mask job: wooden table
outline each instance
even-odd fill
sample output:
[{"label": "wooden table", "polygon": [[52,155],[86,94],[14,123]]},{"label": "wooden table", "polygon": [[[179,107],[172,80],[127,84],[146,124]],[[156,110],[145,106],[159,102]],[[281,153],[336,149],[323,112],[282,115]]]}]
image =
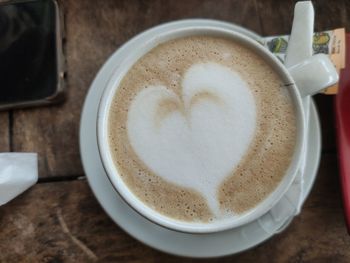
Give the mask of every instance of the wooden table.
[{"label": "wooden table", "polygon": [[[98,204],[85,179],[79,154],[78,139],[79,122],[82,105],[90,84],[98,70],[109,56],[123,43],[141,31],[164,22],[184,18],[212,18],[236,23],[255,31],[262,35],[285,34],[290,32],[294,1],[222,0],[151,1],[135,0],[61,0],[60,3],[65,19],[66,40],[64,45],[67,62],[67,74],[68,98],[64,104],[51,107],[12,111],[0,113],[0,152],[15,151],[31,151],[39,153],[39,183],[16,199],[0,208],[0,262],[88,262],[92,261],[105,262],[165,262],[192,261],[164,254],[150,248],[134,240],[113,223]],[[336,153],[333,111],[333,100],[331,96],[317,95],[316,100],[321,119],[323,142],[321,163],[315,185],[301,213],[284,232],[252,250],[233,256],[212,261],[227,262],[350,262],[350,238],[347,234],[343,218]],[[324,30],[339,27],[350,29],[350,3],[346,1],[324,1],[314,1],[316,15],[315,30]]]}]

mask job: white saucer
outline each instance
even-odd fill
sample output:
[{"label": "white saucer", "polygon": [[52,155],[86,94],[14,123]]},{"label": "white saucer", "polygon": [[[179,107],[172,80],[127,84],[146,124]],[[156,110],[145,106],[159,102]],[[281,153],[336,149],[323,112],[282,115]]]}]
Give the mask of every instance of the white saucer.
[{"label": "white saucer", "polygon": [[[80,148],[83,165],[90,186],[96,197],[106,212],[119,226],[136,239],[156,249],[172,254],[191,257],[215,257],[233,254],[249,249],[264,241],[283,230],[291,221],[293,217],[287,220],[282,226],[271,221],[267,232],[259,220],[253,222],[238,228],[218,233],[194,235],[172,231],[154,224],[141,216],[127,205],[115,191],[110,183],[104,170],[98,152],[96,134],[96,123],[98,104],[104,88],[111,74],[118,65],[125,52],[125,46],[115,52],[100,70],[91,86],[85,101],[81,119],[80,134]],[[309,129],[303,190],[305,200],[310,191],[314,181],[319,162],[321,145],[320,138],[320,130],[318,116],[313,101],[310,105],[310,112]],[[197,20],[197,24],[218,25],[231,29],[238,30],[258,40],[260,36],[231,24],[208,20]],[[138,41],[142,40],[142,35],[139,35]],[[156,28],[151,31],[157,32]],[[168,24],[169,29],[172,24]]]}]

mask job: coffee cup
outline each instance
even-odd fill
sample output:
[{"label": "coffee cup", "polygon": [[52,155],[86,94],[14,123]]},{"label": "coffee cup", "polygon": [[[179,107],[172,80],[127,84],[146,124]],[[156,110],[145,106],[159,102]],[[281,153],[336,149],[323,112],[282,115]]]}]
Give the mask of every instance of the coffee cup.
[{"label": "coffee cup", "polygon": [[[289,69],[257,42],[237,31],[228,29],[218,25],[211,25],[199,24],[194,20],[174,22],[159,26],[145,32],[126,43],[121,49],[130,51],[129,55],[113,71],[100,101],[97,122],[97,137],[100,156],[108,177],[116,191],[129,205],[141,215],[153,222],[167,228],[177,231],[192,233],[209,233],[221,231],[241,226],[257,219],[271,209],[281,198],[286,192],[295,178],[301,159],[305,137],[304,112],[301,101],[302,97],[312,95],[338,81],[337,74],[332,64],[326,55],[316,55]],[[283,175],[272,190],[268,189],[268,193],[252,207],[234,215],[226,215],[217,220],[211,218],[206,221],[197,220],[187,221],[165,213],[155,209],[157,198],[153,198],[153,205],[146,202],[147,198],[142,194],[157,195],[157,187],[148,187],[145,193],[136,193],[132,191],[126,175],[129,166],[135,166],[135,159],[125,158],[128,165],[124,165],[122,173],[118,165],[119,161],[112,151],[132,151],[140,163],[155,173],[146,180],[157,180],[158,187],[164,178],[158,178],[157,174],[170,169],[176,171],[170,176],[176,176],[178,172],[185,171],[187,176],[191,177],[192,161],[192,156],[183,161],[190,160],[189,169],[185,169],[170,165],[172,161],[179,165],[181,158],[187,153],[180,154],[172,151],[168,157],[161,156],[156,140],[149,139],[146,144],[141,139],[145,132],[140,135],[140,129],[147,130],[146,115],[139,118],[142,107],[147,107],[147,103],[153,103],[152,96],[157,92],[165,97],[158,106],[159,113],[154,125],[159,128],[159,120],[164,121],[170,113],[177,112],[179,116],[176,120],[185,119],[190,115],[186,111],[186,100],[185,95],[182,103],[178,95],[169,91],[163,87],[153,85],[140,95],[138,93],[133,97],[140,98],[140,104],[132,102],[135,107],[127,108],[126,116],[131,116],[127,123],[135,123],[135,129],[126,125],[118,128],[129,130],[128,134],[132,139],[130,144],[120,148],[112,146],[109,129],[110,123],[111,107],[119,107],[113,104],[115,94],[121,89],[125,89],[122,84],[125,77],[131,69],[140,59],[160,45],[183,38],[194,38],[196,42],[205,43],[213,38],[222,40],[236,43],[243,53],[246,49],[255,54],[259,60],[264,62],[280,80],[291,101],[295,122],[295,140],[288,165],[283,171]],[[243,132],[236,137],[244,141],[249,141],[253,135],[249,135],[251,120],[252,97],[241,88],[237,88],[234,92],[228,91],[224,85],[221,93],[216,94],[216,89],[203,92],[199,90],[190,91],[197,81],[196,76],[206,80],[203,84],[210,83],[215,78],[227,80],[228,83],[236,83],[238,87],[245,87],[245,82],[224,67],[219,66],[215,63],[207,63],[187,68],[185,77],[180,74],[189,87],[186,92],[191,93],[189,105],[203,99],[215,108],[226,107],[230,113],[238,109],[228,104],[238,98],[235,103],[246,110],[239,115],[245,117]],[[181,188],[186,189],[194,188],[198,192],[210,192],[210,185],[220,183],[225,179],[221,177],[221,181],[211,181],[201,188],[194,180],[183,178],[170,184],[172,188],[161,188],[163,192],[159,201],[164,207],[162,199],[168,194],[172,196],[172,191],[184,200],[182,193],[190,198],[198,198],[197,194],[190,195]],[[207,148],[196,150],[196,154],[201,156],[202,164],[205,168],[200,175],[212,170],[215,175],[229,162],[235,162],[232,158],[225,157],[230,150],[223,151],[222,155],[217,158],[217,154],[201,155]],[[220,133],[215,140],[215,144],[231,146],[231,141],[226,133]],[[203,159],[210,163],[211,158],[217,160],[212,164],[203,164]],[[189,210],[197,211],[202,204],[197,203],[197,209],[188,206]],[[141,180],[138,184],[144,186],[150,183]],[[203,195],[207,201],[215,195]],[[248,147],[243,147],[240,153],[244,154]],[[221,129],[232,128],[229,123]],[[191,214],[186,207],[185,203],[184,213]],[[169,156],[174,156],[174,160],[166,161]],[[218,127],[222,124],[212,118]],[[260,76],[254,83],[263,81]],[[271,107],[270,112],[275,105],[269,105],[264,107]],[[213,110],[209,110],[210,114],[217,114]],[[202,138],[199,145],[205,145]],[[273,81],[269,80],[273,85],[277,84]],[[176,188],[177,182],[181,187]],[[216,148],[210,145],[209,149]],[[220,142],[220,138],[226,139]],[[151,148],[157,148],[157,152]],[[164,189],[169,192],[164,193]]]}]

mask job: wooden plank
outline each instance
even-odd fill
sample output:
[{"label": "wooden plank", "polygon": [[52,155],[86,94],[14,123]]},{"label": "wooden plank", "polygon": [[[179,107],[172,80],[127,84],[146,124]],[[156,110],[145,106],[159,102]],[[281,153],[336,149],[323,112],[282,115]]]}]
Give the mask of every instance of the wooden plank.
[{"label": "wooden plank", "polygon": [[13,147],[15,151],[34,151],[39,153],[39,177],[79,175],[83,173],[79,155],[78,140],[79,121],[82,105],[89,86],[98,70],[111,53],[132,36],[150,27],[166,21],[191,17],[206,17],[227,20],[241,24],[253,30],[259,30],[259,25],[253,0],[243,1],[223,1],[219,4],[215,1],[202,1],[198,0],[184,1],[114,1],[110,0],[102,1],[69,0],[60,2],[65,14],[66,38],[65,52],[67,60],[67,101],[62,105],[51,107],[15,111],[13,125]]},{"label": "wooden plank", "polygon": [[9,113],[7,112],[0,112],[0,152],[6,152],[10,151],[10,146],[9,125]]},{"label": "wooden plank", "polygon": [[294,8],[295,0],[276,1],[272,0],[268,0],[266,1],[257,1],[257,6],[260,23],[261,23],[262,33],[263,36],[269,36],[286,34],[290,34],[291,27],[292,23]]},{"label": "wooden plank", "polygon": [[[130,237],[111,221],[101,208],[93,196],[86,181],[71,181],[39,184],[8,204],[0,207],[0,262],[88,262],[96,259],[100,262],[177,262],[181,259],[153,250]],[[217,262],[305,262],[350,262],[350,240],[347,235],[343,219],[337,169],[336,156],[330,154],[323,157],[315,186],[302,211],[301,215],[297,217],[286,231],[254,249],[248,251],[238,255],[218,260]]]},{"label": "wooden plank", "polygon": [[321,126],[322,134],[322,150],[325,154],[325,152],[336,152],[336,134],[335,125],[334,100],[334,96],[318,94],[319,95],[314,96],[314,100],[315,100],[319,116]]},{"label": "wooden plank", "polygon": [[341,0],[333,1],[322,0],[320,1],[312,1],[315,9],[315,31],[322,31],[347,26],[345,25],[350,23],[346,20],[348,20],[348,16],[346,8],[346,4],[348,1]]}]

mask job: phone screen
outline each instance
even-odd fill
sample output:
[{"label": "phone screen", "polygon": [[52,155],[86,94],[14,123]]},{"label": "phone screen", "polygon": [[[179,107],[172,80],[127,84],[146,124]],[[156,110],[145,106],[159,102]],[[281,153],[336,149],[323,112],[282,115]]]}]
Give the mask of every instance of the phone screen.
[{"label": "phone screen", "polygon": [[47,0],[37,0],[35,1],[11,2],[0,3],[0,104],[34,101],[46,98],[54,94],[56,90],[57,82],[56,29],[56,11],[54,2]]}]

